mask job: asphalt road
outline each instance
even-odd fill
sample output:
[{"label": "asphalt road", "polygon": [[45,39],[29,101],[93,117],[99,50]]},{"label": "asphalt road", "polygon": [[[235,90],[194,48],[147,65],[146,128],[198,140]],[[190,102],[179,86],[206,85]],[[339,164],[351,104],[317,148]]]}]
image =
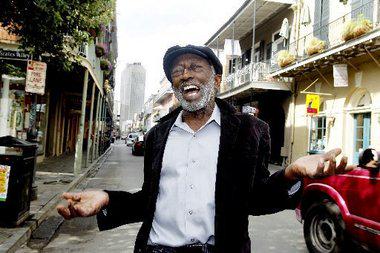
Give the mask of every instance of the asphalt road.
[{"label": "asphalt road", "polygon": [[[89,218],[79,218],[64,222],[58,230],[54,239],[42,250],[33,250],[26,246],[17,251],[18,253],[37,252],[124,252],[129,253],[133,251],[135,236],[140,226],[140,223],[126,225],[112,230],[99,232],[97,228],[95,217]],[[294,211],[284,211],[277,214],[255,217],[250,217],[250,233],[252,240],[252,252],[275,252],[304,253],[308,252],[305,245],[302,233],[302,225],[296,220]],[[120,142],[114,145],[113,151],[103,166],[93,178],[89,178],[81,188],[92,188],[111,189],[134,191],[138,190],[141,186],[143,178],[142,168],[143,158],[131,155],[131,149]]]}]

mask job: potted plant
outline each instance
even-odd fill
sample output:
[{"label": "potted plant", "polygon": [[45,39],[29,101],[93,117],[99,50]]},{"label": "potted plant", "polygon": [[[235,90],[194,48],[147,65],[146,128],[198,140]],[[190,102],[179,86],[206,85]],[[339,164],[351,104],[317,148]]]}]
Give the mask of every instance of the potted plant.
[{"label": "potted plant", "polygon": [[324,51],[326,44],[326,42],[317,38],[313,37],[309,42],[306,47],[306,52],[308,56],[310,56],[314,54],[320,53]]},{"label": "potted plant", "polygon": [[109,61],[106,59],[101,59],[100,64],[100,66],[101,70],[106,71],[112,70],[111,69],[111,65],[110,61]]},{"label": "potted plant", "polygon": [[363,14],[360,14],[357,18],[357,19],[349,21],[345,26],[342,34],[342,38],[345,42],[351,39],[356,38],[367,33],[373,29],[373,25],[371,21],[369,19],[365,18]]},{"label": "potted plant", "polygon": [[277,59],[277,64],[282,68],[291,64],[295,62],[295,56],[291,54],[290,53],[288,50],[282,50],[278,52]]},{"label": "potted plant", "polygon": [[95,53],[97,57],[103,57],[101,56],[105,55],[106,50],[104,46],[105,45],[99,44],[98,43],[95,47]]}]

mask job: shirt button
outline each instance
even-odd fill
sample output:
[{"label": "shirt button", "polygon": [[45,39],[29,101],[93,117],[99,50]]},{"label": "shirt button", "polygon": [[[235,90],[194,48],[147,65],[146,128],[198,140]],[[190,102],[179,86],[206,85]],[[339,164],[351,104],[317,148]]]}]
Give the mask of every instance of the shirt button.
[{"label": "shirt button", "polygon": [[195,187],[193,186],[195,185],[191,184],[189,185],[190,189],[193,189]]},{"label": "shirt button", "polygon": [[188,213],[190,214],[188,215],[192,215],[193,213],[193,211],[191,209]]}]

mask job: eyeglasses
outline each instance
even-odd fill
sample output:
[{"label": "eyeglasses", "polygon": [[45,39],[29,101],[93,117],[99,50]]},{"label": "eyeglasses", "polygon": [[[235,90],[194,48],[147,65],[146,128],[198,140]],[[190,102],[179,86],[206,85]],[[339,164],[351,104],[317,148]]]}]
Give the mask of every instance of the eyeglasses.
[{"label": "eyeglasses", "polygon": [[191,64],[190,66],[186,68],[180,65],[173,68],[171,72],[171,76],[176,78],[184,74],[185,70],[185,68],[188,72],[193,73],[199,73],[204,71],[205,69],[205,67],[200,65],[195,64]]}]

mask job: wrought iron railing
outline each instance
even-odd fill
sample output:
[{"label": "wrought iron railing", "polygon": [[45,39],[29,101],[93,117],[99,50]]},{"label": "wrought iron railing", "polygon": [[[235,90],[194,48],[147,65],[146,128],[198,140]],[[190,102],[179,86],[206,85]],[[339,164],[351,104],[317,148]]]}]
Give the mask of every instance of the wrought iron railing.
[{"label": "wrought iron railing", "polygon": [[245,84],[248,83],[256,81],[269,81],[268,76],[270,68],[269,62],[254,62],[256,63],[251,63],[238,70],[234,73],[229,74],[226,78],[224,82],[224,88],[220,92],[224,92],[234,88]]},{"label": "wrought iron railing", "polygon": [[[289,44],[288,49],[289,53],[295,57],[297,61],[301,61],[306,59],[311,56],[306,53],[310,42],[314,38],[321,40],[325,43],[324,51],[340,45],[346,42],[343,38],[343,32],[348,24],[352,22],[361,17],[371,22],[374,30],[377,26],[375,22],[374,11],[374,1],[370,1],[354,9],[342,16],[324,25],[319,23],[320,24],[314,24],[314,28],[312,32]],[[272,64],[270,72],[278,71],[281,68],[276,64]],[[276,61],[278,52],[274,52],[273,57]]]}]

